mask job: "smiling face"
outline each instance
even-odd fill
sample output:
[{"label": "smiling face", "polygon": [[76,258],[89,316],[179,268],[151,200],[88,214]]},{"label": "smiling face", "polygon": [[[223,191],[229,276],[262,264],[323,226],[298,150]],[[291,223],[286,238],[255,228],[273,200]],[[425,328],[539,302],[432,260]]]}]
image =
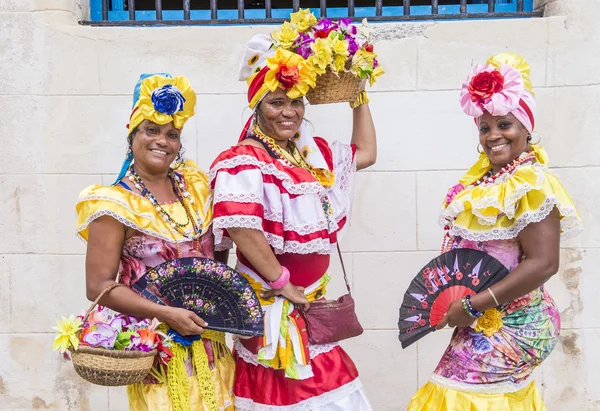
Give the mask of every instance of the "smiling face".
[{"label": "smiling face", "polygon": [[284,142],[293,137],[298,131],[303,119],[305,111],[304,101],[302,97],[291,100],[283,89],[278,88],[276,91],[268,93],[259,104],[257,108],[257,118],[258,124],[264,134],[278,141]]},{"label": "smiling face", "polygon": [[132,150],[136,166],[154,173],[166,173],[179,152],[181,148],[180,134],[181,130],[175,128],[172,122],[164,125],[159,125],[148,120],[144,120],[138,127],[132,137]]},{"label": "smiling face", "polygon": [[504,116],[494,116],[485,111],[484,114],[478,119],[479,131],[479,140],[483,149],[493,166],[493,172],[497,171],[521,155],[528,147],[528,131],[511,113]]}]

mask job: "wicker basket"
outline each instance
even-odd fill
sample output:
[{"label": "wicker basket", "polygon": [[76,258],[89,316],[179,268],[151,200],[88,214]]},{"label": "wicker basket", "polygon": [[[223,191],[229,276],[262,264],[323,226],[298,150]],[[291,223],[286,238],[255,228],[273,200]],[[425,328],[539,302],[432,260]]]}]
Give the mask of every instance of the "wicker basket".
[{"label": "wicker basket", "polygon": [[[152,368],[157,350],[149,351],[151,352],[111,350],[80,345],[77,350],[70,349],[71,356],[76,372],[84,379],[94,384],[105,386],[117,386],[128,385],[140,382],[146,377]],[[87,312],[82,322],[85,323],[90,314],[97,304],[100,299],[107,293],[121,284],[115,283],[104,290],[96,299]]]},{"label": "wicker basket", "polygon": [[318,76],[315,88],[309,90],[306,96],[311,105],[345,102],[353,102],[360,90],[360,85],[361,79],[349,72],[343,72],[336,74],[328,70],[325,74]]}]

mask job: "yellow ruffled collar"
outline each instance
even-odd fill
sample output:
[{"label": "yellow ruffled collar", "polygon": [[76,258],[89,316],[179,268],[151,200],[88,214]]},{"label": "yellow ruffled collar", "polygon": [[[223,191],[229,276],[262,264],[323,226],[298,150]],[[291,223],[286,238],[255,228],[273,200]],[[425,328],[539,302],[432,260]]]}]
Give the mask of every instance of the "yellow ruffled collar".
[{"label": "yellow ruffled collar", "polygon": [[520,231],[530,223],[542,221],[555,207],[559,210],[561,220],[561,229],[563,236],[581,230],[581,220],[572,200],[556,176],[549,172],[547,154],[541,146],[530,145],[534,155],[534,159],[519,166],[511,173],[502,175],[493,182],[477,185],[473,185],[490,171],[491,163],[484,153],[460,180],[458,184],[450,189],[443,204],[439,223],[446,228],[450,236],[456,236],[475,241],[482,241],[508,239],[517,237]]}]

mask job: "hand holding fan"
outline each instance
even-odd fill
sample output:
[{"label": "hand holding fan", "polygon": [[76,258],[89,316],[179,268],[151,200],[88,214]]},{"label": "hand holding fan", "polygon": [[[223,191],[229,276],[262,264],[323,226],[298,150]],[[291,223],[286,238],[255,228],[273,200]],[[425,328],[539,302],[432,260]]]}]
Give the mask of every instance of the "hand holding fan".
[{"label": "hand holding fan", "polygon": [[484,252],[470,249],[456,249],[445,253],[431,260],[418,274],[411,282],[405,294],[400,311],[399,328],[400,332],[399,338],[404,349],[429,333],[435,331],[435,327],[443,318],[451,303],[467,295],[471,295],[486,289],[503,279],[509,272],[507,268],[497,260]]},{"label": "hand holding fan", "polygon": [[246,279],[233,269],[223,263],[207,258],[186,257],[172,260],[156,266],[146,272],[133,286],[143,297],[160,304],[183,308],[191,310],[208,323],[207,329],[251,336],[264,335],[264,324],[262,310],[258,297]]}]

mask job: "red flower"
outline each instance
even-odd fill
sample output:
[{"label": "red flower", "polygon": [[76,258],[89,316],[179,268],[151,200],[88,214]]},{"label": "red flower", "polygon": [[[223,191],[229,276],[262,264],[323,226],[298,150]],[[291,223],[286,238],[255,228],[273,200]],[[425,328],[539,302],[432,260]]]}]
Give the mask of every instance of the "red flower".
[{"label": "red flower", "polygon": [[275,77],[280,84],[283,89],[288,90],[292,89],[299,81],[299,71],[298,67],[289,67],[284,64],[280,64]]},{"label": "red flower", "polygon": [[504,86],[504,78],[498,70],[495,70],[491,72],[483,71],[471,79],[468,90],[471,95],[471,100],[475,102],[490,98],[494,94],[503,90]]},{"label": "red flower", "polygon": [[373,52],[374,48],[375,47],[371,44],[368,44],[365,48],[366,51],[369,52]]}]

